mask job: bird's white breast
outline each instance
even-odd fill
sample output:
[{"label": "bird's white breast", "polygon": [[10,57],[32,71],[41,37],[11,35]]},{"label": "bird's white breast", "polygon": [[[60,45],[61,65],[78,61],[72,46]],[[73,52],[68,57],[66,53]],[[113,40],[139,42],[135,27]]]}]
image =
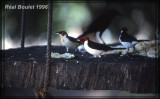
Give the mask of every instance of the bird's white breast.
[{"label": "bird's white breast", "polygon": [[75,42],[70,41],[67,37],[66,35],[63,36],[64,42],[62,42],[63,45],[69,48],[71,48],[76,49],[74,48],[78,47],[79,44]]},{"label": "bird's white breast", "polygon": [[128,42],[121,42],[121,44],[126,48],[128,48],[132,47],[132,43]]},{"label": "bird's white breast", "polygon": [[121,41],[120,37],[119,36],[119,40],[124,47],[126,48],[130,48],[134,46],[138,43],[137,41],[129,42],[125,42]]},{"label": "bird's white breast", "polygon": [[104,53],[106,51],[94,49],[89,47],[88,45],[88,41],[85,41],[84,43],[84,47],[87,52],[93,55],[99,56],[100,55]]}]

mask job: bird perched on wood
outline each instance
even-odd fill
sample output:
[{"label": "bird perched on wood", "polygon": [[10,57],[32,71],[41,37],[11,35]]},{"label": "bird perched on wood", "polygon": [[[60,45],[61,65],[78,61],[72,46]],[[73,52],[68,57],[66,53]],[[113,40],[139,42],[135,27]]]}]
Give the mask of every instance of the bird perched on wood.
[{"label": "bird perched on wood", "polygon": [[128,52],[129,50],[129,48],[133,48],[133,51],[135,51],[135,45],[139,43],[139,42],[146,41],[150,41],[148,40],[138,40],[134,37],[128,34],[127,31],[128,31],[127,27],[123,27],[122,29],[121,27],[121,32],[119,38],[120,43],[127,49]]},{"label": "bird perched on wood", "polygon": [[[120,16],[121,14],[117,11],[114,9],[107,9],[109,10],[105,10],[107,11],[96,18],[96,19],[92,21],[92,22],[88,27],[86,31],[81,35],[77,38],[83,37],[89,34],[93,33],[96,35],[94,36],[99,36],[99,37],[102,41],[104,45],[105,43],[102,38],[102,36],[103,32],[107,29],[111,22],[116,16]],[[98,35],[95,34],[98,33]]]},{"label": "bird perched on wood", "polygon": [[61,38],[61,42],[63,46],[64,45],[66,47],[67,53],[69,49],[75,49],[80,45],[80,41],[78,39],[68,36],[67,32],[63,31],[58,31],[60,32],[56,32],[57,35],[58,33]]},{"label": "bird perched on wood", "polygon": [[112,48],[104,44],[97,43],[90,40],[89,41],[89,37],[83,37],[79,38],[79,39],[81,43],[82,44],[83,44],[86,51],[91,54],[95,57],[101,57],[101,55],[107,51],[111,50],[115,50],[124,49],[126,48]]}]

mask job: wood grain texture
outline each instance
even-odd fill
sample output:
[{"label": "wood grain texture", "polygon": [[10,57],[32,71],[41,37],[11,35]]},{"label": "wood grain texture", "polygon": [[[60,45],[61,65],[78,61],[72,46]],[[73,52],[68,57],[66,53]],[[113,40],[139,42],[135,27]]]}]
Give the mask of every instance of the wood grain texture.
[{"label": "wood grain texture", "polygon": [[[81,57],[77,54],[75,59],[68,60],[60,59],[52,59],[51,61],[50,76],[50,80],[49,87],[52,87],[57,89],[74,90],[125,90],[130,92],[139,93],[155,93],[156,91],[156,75],[155,77],[156,70],[156,66],[155,59],[148,58],[139,56],[130,56],[130,58],[128,58],[128,56],[121,57],[118,55],[111,55],[105,56],[101,58],[94,58],[89,55],[83,59],[85,55]],[[6,52],[3,61],[2,66],[4,66],[4,80],[5,88],[41,88],[43,85],[44,75],[43,71],[44,71],[45,60],[41,59],[38,61],[39,58],[35,58],[35,61],[31,60],[27,60],[18,58],[20,56],[16,56],[12,59],[8,59],[9,56],[14,56],[14,55],[9,52],[13,51],[14,50],[9,50],[7,51],[3,51]],[[35,52],[33,56],[32,57],[36,56],[37,55],[41,55],[40,52],[34,51],[34,49],[29,53],[31,53]],[[25,58],[27,59],[31,56],[27,56]],[[19,53],[23,53],[20,51],[16,52]],[[41,49],[39,48],[37,47],[37,49]],[[36,54],[36,52],[38,53],[40,54]],[[24,52],[27,53],[27,51]],[[45,46],[44,49],[46,48]],[[32,48],[27,48],[30,49]]]}]

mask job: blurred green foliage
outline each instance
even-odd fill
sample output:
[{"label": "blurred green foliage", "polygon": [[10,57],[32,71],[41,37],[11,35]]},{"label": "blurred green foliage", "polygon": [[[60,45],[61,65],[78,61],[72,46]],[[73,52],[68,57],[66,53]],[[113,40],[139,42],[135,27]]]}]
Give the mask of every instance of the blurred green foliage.
[{"label": "blurred green foliage", "polygon": [[[63,2],[55,1],[57,2],[53,2],[53,26],[52,30],[53,30],[52,40],[58,42],[60,42],[59,36],[55,34],[55,32],[63,30],[69,32],[72,30],[72,33],[74,30],[76,34],[77,30],[78,32],[77,28],[83,33],[87,27],[97,16],[106,11],[106,9],[111,8],[116,9],[120,12],[121,12],[124,17],[119,21],[114,21],[117,26],[113,25],[111,28],[113,32],[112,34],[116,35],[116,37],[120,35],[118,31],[120,25],[125,24],[130,27],[129,28],[131,34],[135,34],[140,32],[136,32],[134,31],[138,31],[142,32],[140,30],[145,24],[142,22],[136,21],[140,18],[138,14],[134,15],[132,14],[139,12],[143,16],[145,22],[147,22],[147,28],[143,27],[142,31],[148,28],[152,30],[148,32],[152,35],[150,35],[150,39],[154,37],[153,33],[155,28],[155,6],[154,2],[148,3],[137,3],[133,2],[127,3],[120,3],[100,2],[84,2],[66,2],[68,1]],[[37,37],[38,39],[38,36],[40,41],[37,42],[41,42],[41,38],[43,40],[47,40],[47,29],[48,13],[48,9],[32,9],[28,10],[24,10],[26,11],[25,18],[25,25],[26,38],[31,37],[33,38],[27,41],[31,43],[35,41]],[[3,4],[3,8],[1,12],[2,14],[3,19],[2,21],[4,29],[1,34],[6,35],[3,37],[8,37],[12,39],[14,43],[15,38],[19,42],[20,42],[21,32],[20,34],[21,26],[21,15],[22,10],[18,9],[14,9],[12,10],[8,9],[4,9],[5,5],[22,5],[22,2],[18,1],[7,1]],[[25,4],[28,5],[48,5],[48,3],[46,2],[33,2],[29,1]],[[116,23],[118,22],[123,22],[121,23]],[[136,25],[132,23],[137,23]]]},{"label": "blurred green foliage", "polygon": [[[53,37],[57,37],[58,36],[54,34],[54,32],[64,30],[68,31],[68,28],[75,26],[82,27],[86,27],[88,24],[90,20],[91,16],[89,11],[85,3],[53,3]],[[47,27],[48,11],[47,9],[43,10],[43,9],[31,9],[29,10],[25,10],[25,28],[26,36],[28,36],[30,35],[34,37],[40,36],[42,33],[47,32]],[[23,10],[17,9],[12,9],[14,10],[6,9],[4,11],[4,15],[5,21],[4,19],[5,25],[5,34],[9,35],[12,38],[16,38],[16,37],[20,38],[21,20],[21,11]],[[47,5],[47,3],[45,4],[30,3],[26,5]],[[8,3],[5,5],[18,5],[21,3],[16,3],[10,2],[12,3]]]}]

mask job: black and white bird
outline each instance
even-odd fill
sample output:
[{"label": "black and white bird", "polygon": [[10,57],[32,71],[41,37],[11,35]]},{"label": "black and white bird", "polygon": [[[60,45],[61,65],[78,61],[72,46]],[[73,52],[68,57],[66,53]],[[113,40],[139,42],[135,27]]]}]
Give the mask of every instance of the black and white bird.
[{"label": "black and white bird", "polygon": [[64,45],[66,48],[66,49],[68,53],[69,49],[74,49],[75,50],[80,44],[80,43],[79,39],[78,39],[68,36],[67,32],[63,31],[58,31],[60,32],[56,32],[57,35],[58,33],[61,38],[61,42],[63,46]]},{"label": "black and white bird", "polygon": [[133,48],[133,53],[135,50],[135,45],[139,43],[139,42],[146,41],[150,41],[148,40],[138,40],[134,37],[128,34],[127,31],[128,31],[127,27],[125,27],[121,28],[121,29],[120,33],[121,31],[119,38],[120,43],[127,49],[128,52],[129,50],[129,48]]},{"label": "black and white bird", "polygon": [[[105,43],[102,38],[102,36],[103,32],[107,29],[111,22],[116,16],[120,16],[121,15],[117,10],[113,9],[109,9],[105,11],[106,12],[102,14],[92,21],[90,25],[88,26],[86,31],[81,35],[77,38],[83,37],[89,34],[94,33],[94,36],[97,38],[99,38],[103,43],[104,45]],[[100,36],[98,37],[95,36]]]},{"label": "black and white bird", "polygon": [[101,57],[101,55],[110,50],[115,50],[124,49],[126,48],[112,48],[104,44],[97,43],[90,40],[89,41],[89,37],[81,37],[80,39],[79,37],[81,44],[83,44],[84,47],[87,52],[91,54],[95,57]]}]

